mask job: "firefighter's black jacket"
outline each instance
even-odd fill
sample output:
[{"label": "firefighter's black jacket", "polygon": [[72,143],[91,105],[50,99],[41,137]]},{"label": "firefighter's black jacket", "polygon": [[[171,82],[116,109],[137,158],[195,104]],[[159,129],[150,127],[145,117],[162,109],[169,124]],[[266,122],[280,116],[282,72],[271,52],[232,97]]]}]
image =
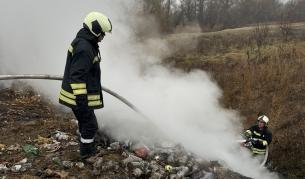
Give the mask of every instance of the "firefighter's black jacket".
[{"label": "firefighter's black jacket", "polygon": [[270,130],[266,127],[262,128],[264,129],[259,129],[258,125],[253,125],[253,126],[249,128],[246,132],[247,136],[249,136],[255,139],[259,139],[255,142],[253,142],[253,147],[252,149],[253,153],[260,154],[264,154],[266,151],[267,146],[271,143],[272,139],[272,134]]},{"label": "firefighter's black jacket", "polygon": [[72,42],[68,50],[68,51],[62,87],[59,98],[59,102],[71,108],[84,107],[88,107],[88,109],[95,109],[102,108],[103,104],[102,89],[100,79],[101,81],[100,60],[101,62],[97,37],[90,33],[91,32],[83,27],[77,34],[76,38]]}]

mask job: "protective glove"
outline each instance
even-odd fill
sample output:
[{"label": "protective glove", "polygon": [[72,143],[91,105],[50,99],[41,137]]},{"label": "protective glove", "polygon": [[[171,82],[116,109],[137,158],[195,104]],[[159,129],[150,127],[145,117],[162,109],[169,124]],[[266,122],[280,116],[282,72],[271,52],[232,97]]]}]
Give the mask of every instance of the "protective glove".
[{"label": "protective glove", "polygon": [[261,142],[257,139],[253,139],[252,137],[251,142],[253,145],[257,145]]},{"label": "protective glove", "polygon": [[246,131],[245,133],[244,131],[244,135],[246,139],[247,139],[251,138],[251,134],[250,133]]}]

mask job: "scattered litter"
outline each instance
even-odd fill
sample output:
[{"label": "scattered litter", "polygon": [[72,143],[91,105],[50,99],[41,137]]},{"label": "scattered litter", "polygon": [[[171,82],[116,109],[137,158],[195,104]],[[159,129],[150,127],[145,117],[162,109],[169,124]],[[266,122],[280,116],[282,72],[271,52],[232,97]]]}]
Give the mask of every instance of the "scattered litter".
[{"label": "scattered litter", "polygon": [[166,173],[167,172],[171,172],[173,168],[171,165],[166,165],[165,168]]},{"label": "scattered litter", "polygon": [[6,150],[5,149],[6,145],[4,144],[0,144],[0,151]]},{"label": "scattered litter", "polygon": [[23,145],[23,150],[26,154],[37,155],[39,154],[39,152],[38,148],[32,145],[28,144],[27,143],[24,147]]},{"label": "scattered litter", "polygon": [[27,163],[28,159],[26,158],[25,158],[20,161],[15,164],[23,164]]},{"label": "scattered litter", "polygon": [[53,142],[52,138],[48,138],[42,137],[39,135],[38,134],[38,138],[33,141],[36,142],[39,144],[51,144]]},{"label": "scattered litter", "polygon": [[135,162],[141,162],[144,160],[140,158],[131,154],[127,157],[129,158],[127,158],[122,161],[123,163],[123,164],[127,165],[128,163]]},{"label": "scattered litter", "polygon": [[22,165],[15,165],[11,167],[11,171],[16,173],[19,172],[22,167]]},{"label": "scattered litter", "polygon": [[114,171],[119,169],[119,164],[117,162],[111,161],[107,161],[109,162],[103,163],[103,165],[101,167],[101,172],[107,172],[111,170],[115,170]]},{"label": "scattered litter", "polygon": [[143,171],[141,169],[137,168],[135,169],[134,169],[132,174],[136,177],[140,177],[143,173]]},{"label": "scattered litter", "polygon": [[5,164],[0,164],[0,173],[4,173],[10,169],[8,168],[7,167]]},{"label": "scattered litter", "polygon": [[7,151],[20,151],[21,150],[21,146],[18,144],[14,144],[16,145],[12,145],[7,148]]},{"label": "scattered litter", "polygon": [[181,167],[181,168],[177,174],[178,179],[179,178],[183,178],[185,176],[187,176],[185,175],[189,172],[189,168],[187,167]]},{"label": "scattered litter", "polygon": [[84,168],[85,164],[82,162],[78,162],[74,165],[81,169]]},{"label": "scattered litter", "polygon": [[69,139],[69,135],[67,133],[63,132],[56,130],[58,131],[53,132],[54,139],[55,138],[58,140],[68,140]]},{"label": "scattered litter", "polygon": [[43,173],[48,177],[51,177],[55,175],[55,172],[54,171],[50,169],[46,169]]},{"label": "scattered litter", "polygon": [[102,157],[98,157],[97,159],[96,157],[96,162],[93,164],[94,168],[100,168],[101,167],[103,162],[103,158]]},{"label": "scattered litter", "polygon": [[63,161],[62,164],[65,168],[72,168],[74,165],[74,163],[70,161]]},{"label": "scattered litter", "polygon": [[61,171],[59,172],[55,172],[55,174],[61,178],[67,178],[69,176],[69,172]]},{"label": "scattered litter", "polygon": [[137,148],[134,150],[136,156],[142,158],[143,159],[147,158],[149,151],[150,150],[146,147],[145,146]]},{"label": "scattered litter", "polygon": [[110,149],[113,150],[118,150],[122,147],[121,146],[119,142],[115,142],[110,144]]},{"label": "scattered litter", "polygon": [[60,148],[60,143],[55,143],[53,144],[45,144],[44,143],[43,148],[47,149],[47,152],[52,153],[58,151],[61,147]]},{"label": "scattered litter", "polygon": [[52,160],[53,163],[59,166],[61,166],[61,161],[59,157],[53,157]]},{"label": "scattered litter", "polygon": [[72,141],[70,142],[69,143],[68,141],[67,146],[75,146],[79,145],[79,143]]}]

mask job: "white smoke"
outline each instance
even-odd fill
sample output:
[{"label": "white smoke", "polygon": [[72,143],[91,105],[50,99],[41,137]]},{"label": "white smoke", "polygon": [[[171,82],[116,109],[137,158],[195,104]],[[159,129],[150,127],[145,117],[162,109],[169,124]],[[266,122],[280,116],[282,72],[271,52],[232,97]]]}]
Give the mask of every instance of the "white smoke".
[{"label": "white smoke", "polygon": [[[89,11],[101,11],[111,18],[114,28],[112,34],[106,36],[101,45],[102,61],[101,65],[102,71],[102,84],[117,92],[128,99],[137,106],[149,119],[142,118],[115,99],[105,93],[105,108],[96,112],[100,122],[109,128],[117,138],[136,138],[142,135],[169,139],[181,144],[187,149],[209,160],[217,160],[224,163],[230,168],[244,175],[255,178],[277,178],[272,174],[263,169],[259,168],[258,163],[252,160],[246,152],[241,152],[235,141],[241,129],[240,120],[236,112],[223,108],[219,102],[222,92],[210,78],[208,74],[202,71],[194,71],[187,74],[177,70],[169,69],[160,65],[161,57],[169,53],[168,45],[164,39],[152,39],[142,42],[138,42],[133,31],[136,22],[145,22],[145,18],[135,16],[133,0],[106,0],[100,1],[96,0],[84,1],[68,0],[64,1],[56,0],[51,1],[31,0],[24,1],[10,0],[0,0],[0,21],[1,25],[0,38],[0,72],[4,74],[22,74],[26,73],[41,74],[63,74],[67,50],[76,33],[82,25],[82,20]],[[56,104],[58,93],[60,89],[60,82],[30,81],[28,82],[46,95]],[[140,20],[136,18],[144,18]]]}]

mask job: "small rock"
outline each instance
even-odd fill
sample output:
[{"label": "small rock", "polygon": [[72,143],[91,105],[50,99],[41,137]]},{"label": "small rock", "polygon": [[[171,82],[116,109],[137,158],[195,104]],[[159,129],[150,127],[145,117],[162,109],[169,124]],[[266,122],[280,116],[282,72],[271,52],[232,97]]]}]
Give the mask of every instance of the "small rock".
[{"label": "small rock", "polygon": [[68,169],[73,167],[74,165],[74,163],[70,161],[63,161],[62,164],[65,168],[69,168]]},{"label": "small rock", "polygon": [[84,168],[85,164],[82,162],[78,162],[74,165],[81,169]]},{"label": "small rock", "polygon": [[134,175],[132,176],[139,177],[143,174],[143,171],[141,169],[137,168],[135,169],[134,169],[132,174]]}]

